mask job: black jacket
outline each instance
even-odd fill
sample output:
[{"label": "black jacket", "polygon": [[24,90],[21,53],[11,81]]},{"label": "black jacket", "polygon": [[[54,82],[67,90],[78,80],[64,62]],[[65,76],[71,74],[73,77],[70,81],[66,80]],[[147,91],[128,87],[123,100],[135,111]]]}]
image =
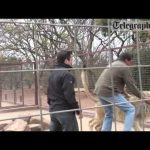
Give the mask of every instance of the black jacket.
[{"label": "black jacket", "polygon": [[[50,106],[50,111],[58,111],[62,110],[75,109],[79,108],[78,103],[75,98],[75,94],[74,87],[75,79],[71,73],[67,70],[54,70],[50,75],[49,79],[48,88],[47,95],[48,93],[48,103]],[[59,64],[55,66],[55,68],[60,69],[68,68],[72,68],[72,67],[66,64]],[[79,111],[77,111],[75,112],[79,113]]]}]

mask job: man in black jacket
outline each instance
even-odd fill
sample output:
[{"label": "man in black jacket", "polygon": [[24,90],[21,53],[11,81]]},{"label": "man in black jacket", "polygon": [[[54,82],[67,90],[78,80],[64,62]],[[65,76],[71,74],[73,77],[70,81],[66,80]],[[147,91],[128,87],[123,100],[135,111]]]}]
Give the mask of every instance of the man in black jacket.
[{"label": "man in black jacket", "polygon": [[[70,51],[65,51],[63,50],[59,52],[57,56],[57,64],[55,67],[56,70],[52,71],[52,72],[49,78],[48,90],[47,95],[48,93],[48,101],[50,112],[67,110],[72,109],[79,109],[79,106],[77,100],[76,102],[74,87],[75,79],[71,73],[67,70],[65,70],[73,67],[71,67],[72,63],[72,59],[71,56],[72,52]],[[80,115],[80,111],[76,110],[78,111],[63,112],[59,113],[55,113],[51,114],[51,118],[50,131],[79,131],[77,120],[75,114]]]}]

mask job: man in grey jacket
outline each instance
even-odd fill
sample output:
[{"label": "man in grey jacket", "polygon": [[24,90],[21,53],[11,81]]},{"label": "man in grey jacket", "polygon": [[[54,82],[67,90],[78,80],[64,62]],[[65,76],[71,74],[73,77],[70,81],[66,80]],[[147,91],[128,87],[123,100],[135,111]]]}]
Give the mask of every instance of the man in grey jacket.
[{"label": "man in grey jacket", "polygon": [[[122,110],[125,114],[124,131],[131,131],[131,130],[133,126],[135,114],[135,107],[125,98],[124,93],[124,86],[126,85],[127,87],[132,93],[133,94],[139,98],[144,98],[144,95],[140,93],[140,92],[136,86],[132,76],[131,73],[131,71],[128,66],[132,65],[132,55],[128,53],[123,53],[119,56],[118,60],[113,62],[112,64],[112,68],[109,68],[109,67],[104,70],[97,81],[95,85],[95,92],[103,105],[114,104]],[[111,131],[113,118],[113,105],[108,105],[110,106],[105,106],[105,116],[102,127],[101,131]],[[112,83],[113,80],[113,85]]]}]

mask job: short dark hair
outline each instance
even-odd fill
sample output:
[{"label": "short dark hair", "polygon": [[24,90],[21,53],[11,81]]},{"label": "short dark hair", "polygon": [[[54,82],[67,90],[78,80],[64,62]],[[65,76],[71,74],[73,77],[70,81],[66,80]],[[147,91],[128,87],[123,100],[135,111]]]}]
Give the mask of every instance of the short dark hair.
[{"label": "short dark hair", "polygon": [[118,59],[122,61],[126,61],[124,60],[127,59],[129,61],[133,59],[133,55],[131,53],[127,52],[124,52],[120,54]]},{"label": "short dark hair", "polygon": [[65,50],[61,50],[57,55],[57,63],[64,63],[65,59],[70,60],[72,52],[72,51]]}]

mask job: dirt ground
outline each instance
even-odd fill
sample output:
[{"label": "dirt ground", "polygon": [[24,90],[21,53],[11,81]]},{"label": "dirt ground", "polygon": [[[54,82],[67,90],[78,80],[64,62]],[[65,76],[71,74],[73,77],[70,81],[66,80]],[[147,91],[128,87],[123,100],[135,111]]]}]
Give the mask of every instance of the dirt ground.
[{"label": "dirt ground", "polygon": [[[82,120],[80,120],[78,117],[78,122],[80,127],[80,131],[81,129],[82,128],[82,131],[90,131],[89,126],[89,122],[95,114],[94,109],[90,108],[92,109],[87,109],[83,111],[84,116]],[[81,104],[81,108],[83,109],[87,108],[94,107],[94,102],[86,96],[85,92],[83,91],[79,92],[81,93],[77,92],[76,93],[76,97],[77,101]],[[11,91],[6,90],[2,92],[4,93],[3,94],[2,101],[6,103],[2,103],[2,108],[8,107],[9,106],[13,106],[14,104],[14,93]],[[34,89],[25,89],[24,92],[24,105],[27,106],[31,105],[35,105],[35,93]],[[48,111],[47,96],[43,93],[40,94],[42,107],[46,108],[47,109],[43,109]],[[19,89],[16,93],[16,100],[15,105],[22,105],[23,103],[21,96],[22,95],[21,89],[19,92]],[[149,116],[145,122],[145,131],[150,131],[150,118]],[[123,124],[121,123],[117,123],[117,130],[120,131],[123,129]],[[115,131],[114,126],[114,122],[113,125],[113,131]],[[82,121],[82,127],[81,127],[81,123]],[[84,115],[87,114],[89,115]],[[0,118],[1,120],[1,116]],[[4,120],[4,117],[3,118]]]},{"label": "dirt ground", "polygon": [[[16,103],[18,105],[19,105],[23,104],[22,96],[22,92],[21,89],[16,91],[16,102],[14,99],[14,92],[11,90],[3,90],[2,93],[2,101],[5,102],[9,102],[13,104]],[[81,104],[81,108],[92,107],[94,106],[94,102],[87,97],[85,93],[86,92],[80,91],[82,92],[76,92],[76,100]],[[35,103],[35,90],[33,89],[24,89],[24,101],[24,105],[34,105]],[[42,106],[44,107],[48,107],[47,100],[47,96],[42,92],[41,91],[39,96],[41,97]]]}]

